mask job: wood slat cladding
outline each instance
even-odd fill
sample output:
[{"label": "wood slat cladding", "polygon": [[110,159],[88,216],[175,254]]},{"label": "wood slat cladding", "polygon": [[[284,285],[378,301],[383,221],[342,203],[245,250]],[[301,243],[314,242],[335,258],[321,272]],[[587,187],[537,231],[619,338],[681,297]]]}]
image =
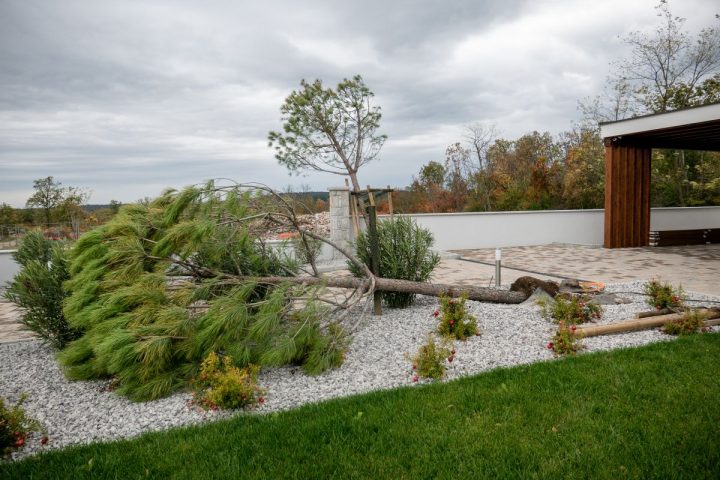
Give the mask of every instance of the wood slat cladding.
[{"label": "wood slat cladding", "polygon": [[609,248],[620,248],[645,246],[649,245],[651,152],[651,148],[620,146],[611,144],[605,147],[606,182],[605,189],[605,230],[604,247]]}]

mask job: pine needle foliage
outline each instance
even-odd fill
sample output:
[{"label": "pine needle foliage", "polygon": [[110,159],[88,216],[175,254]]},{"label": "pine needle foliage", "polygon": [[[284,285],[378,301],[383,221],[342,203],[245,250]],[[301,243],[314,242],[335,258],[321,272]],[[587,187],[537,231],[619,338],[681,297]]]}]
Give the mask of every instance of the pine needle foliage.
[{"label": "pine needle foliage", "polygon": [[[347,337],[340,326],[327,321],[327,307],[313,301],[295,302],[296,297],[307,298],[308,288],[289,284],[269,285],[258,283],[253,278],[271,276],[291,276],[297,273],[298,265],[290,258],[278,253],[253,236],[243,220],[258,214],[256,205],[267,206],[268,199],[254,197],[238,188],[217,188],[212,182],[200,187],[188,188],[180,192],[169,190],[147,205],[127,205],[107,224],[82,236],[70,252],[70,279],[64,284],[69,294],[63,310],[72,327],[84,330],[84,335],[71,343],[58,356],[70,379],[92,379],[114,377],[118,385],[117,392],[139,401],[159,398],[188,385],[198,373],[202,361],[213,351],[232,359],[235,366],[299,364],[309,373],[318,373],[341,363],[347,346]],[[170,280],[179,274],[182,281]]]},{"label": "pine needle foliage", "polygon": [[[379,277],[424,282],[428,280],[433,270],[440,262],[439,255],[431,250],[434,240],[431,232],[419,226],[409,217],[396,217],[378,222],[377,231],[379,246]],[[383,303],[392,308],[407,308],[413,303],[415,295],[410,293],[394,292],[382,292]],[[358,258],[367,265],[371,266],[370,236],[365,230],[358,235],[355,246]],[[348,262],[348,268],[356,276],[362,276],[363,272],[352,262]]]}]

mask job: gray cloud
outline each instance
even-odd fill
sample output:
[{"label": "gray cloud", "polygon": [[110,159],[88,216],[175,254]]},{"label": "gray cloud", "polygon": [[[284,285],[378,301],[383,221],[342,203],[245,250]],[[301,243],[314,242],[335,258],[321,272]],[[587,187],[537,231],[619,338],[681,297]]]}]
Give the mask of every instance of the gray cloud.
[{"label": "gray cloud", "polygon": [[[360,179],[371,184],[405,186],[423,162],[442,159],[446,145],[462,138],[463,125],[473,122],[493,123],[509,138],[533,130],[560,132],[577,119],[576,100],[600,93],[610,60],[626,53],[617,35],[655,24],[654,0],[590,2],[565,0],[459,1],[272,2],[193,1],[0,1],[0,200],[19,206],[29,197],[33,179],[53,175],[64,183],[93,189],[92,202],[127,201],[158,194],[164,186],[178,187],[218,176],[260,181],[279,188],[304,182],[319,190],[342,183],[341,177],[313,174],[298,180],[276,164],[266,143],[267,131],[280,128],[279,105],[301,78],[322,78],[328,85],[361,72],[383,109],[383,132],[389,135],[381,160],[367,166]],[[689,17],[688,28],[701,26],[717,9],[711,0],[691,0],[672,6],[677,14]]]}]

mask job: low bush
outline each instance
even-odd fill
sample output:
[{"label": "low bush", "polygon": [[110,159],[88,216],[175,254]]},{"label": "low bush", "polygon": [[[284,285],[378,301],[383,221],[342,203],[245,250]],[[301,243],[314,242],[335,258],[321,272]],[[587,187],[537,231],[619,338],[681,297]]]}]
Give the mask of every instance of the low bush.
[{"label": "low bush", "polygon": [[260,368],[256,365],[252,365],[242,368],[235,366],[231,357],[227,356],[220,357],[215,352],[211,352],[201,364],[199,376],[194,382],[195,390],[194,394],[195,402],[206,410],[215,410],[219,408],[232,409],[244,408],[263,403],[265,391],[257,385],[257,378]]},{"label": "low bush", "polygon": [[[24,394],[15,405],[6,405],[4,399],[0,396],[0,456],[8,456],[12,451],[23,447],[26,442],[28,433],[32,431],[43,432],[42,427],[37,421],[28,417],[21,405],[25,401],[26,397]],[[44,444],[47,442],[47,436],[43,436],[40,443]]]},{"label": "low bush", "polygon": [[70,326],[63,313],[62,304],[67,294],[62,284],[69,278],[67,259],[62,245],[44,238],[40,232],[32,232],[25,236],[18,250],[13,256],[17,263],[21,266],[21,270],[9,284],[4,296],[22,308],[20,322],[33,332],[41,339],[57,349],[61,349],[69,342],[79,337],[80,331]]},{"label": "low bush", "polygon": [[323,242],[305,235],[304,236],[298,235],[293,237],[289,241],[291,246],[297,260],[304,264],[311,264],[316,263],[322,251]]},{"label": "low bush", "polygon": [[602,308],[598,305],[592,302],[590,298],[584,295],[580,296],[572,295],[569,298],[559,295],[551,302],[545,302],[541,300],[537,303],[541,306],[541,314],[546,318],[551,318],[557,323],[563,322],[566,325],[580,324],[585,323],[601,318],[602,314]]},{"label": "low bush", "polygon": [[663,333],[671,335],[686,335],[695,333],[708,331],[708,328],[703,325],[708,316],[703,313],[693,310],[687,310],[681,319],[676,320],[665,323],[662,328]]},{"label": "low bush", "polygon": [[657,280],[651,280],[645,284],[643,289],[645,294],[648,295],[647,304],[659,310],[670,308],[680,308],[684,305],[682,299],[684,292],[681,286],[676,288],[667,282],[662,283]]},{"label": "low bush", "polygon": [[417,381],[419,377],[436,379],[444,377],[446,367],[446,361],[451,363],[454,359],[455,351],[449,338],[444,338],[441,343],[437,343],[433,335],[429,333],[426,343],[420,347],[415,356],[411,358],[413,369],[415,373],[412,381]]},{"label": "low bush", "polygon": [[548,349],[553,351],[557,355],[574,355],[584,348],[581,341],[582,339],[582,334],[578,333],[574,324],[572,324],[568,327],[563,321],[559,321],[558,328],[551,341],[547,345]]},{"label": "low bush", "polygon": [[[406,217],[397,217],[377,223],[377,231],[379,244],[379,276],[383,278],[398,279],[420,282],[427,281],[440,260],[439,255],[431,250],[434,240],[430,231],[420,227],[411,219]],[[396,292],[382,292],[383,301],[390,308],[406,308],[413,303],[416,294]],[[367,265],[371,266],[370,240],[368,232],[364,231],[357,238],[355,247],[358,258]],[[348,268],[356,276],[362,276],[363,272],[349,261]]]},{"label": "low bush", "polygon": [[433,314],[440,317],[440,322],[438,328],[438,332],[443,335],[452,337],[458,340],[465,340],[470,336],[479,334],[476,318],[469,313],[466,304],[467,298],[467,294],[463,294],[460,298],[454,298],[447,296],[440,296],[440,309]]}]

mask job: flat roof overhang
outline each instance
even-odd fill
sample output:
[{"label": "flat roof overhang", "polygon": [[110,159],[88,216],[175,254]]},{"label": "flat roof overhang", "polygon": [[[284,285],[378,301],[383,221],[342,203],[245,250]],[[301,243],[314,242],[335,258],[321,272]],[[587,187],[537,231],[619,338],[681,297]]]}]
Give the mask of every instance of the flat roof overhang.
[{"label": "flat roof overhang", "polygon": [[600,123],[601,135],[607,145],[691,150],[720,151],[720,103],[690,108],[664,113],[654,114],[617,121]]}]

